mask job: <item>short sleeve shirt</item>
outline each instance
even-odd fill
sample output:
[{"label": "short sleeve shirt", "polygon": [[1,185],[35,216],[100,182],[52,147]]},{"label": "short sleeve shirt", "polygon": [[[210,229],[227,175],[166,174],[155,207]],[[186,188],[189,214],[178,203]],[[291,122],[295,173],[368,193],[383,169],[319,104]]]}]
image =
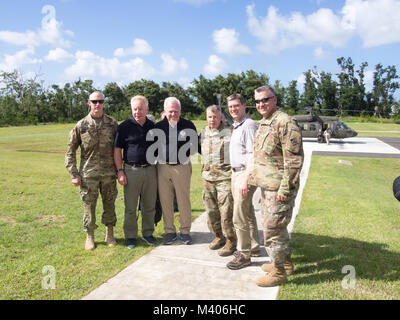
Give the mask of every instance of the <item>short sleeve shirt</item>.
[{"label": "short sleeve shirt", "polygon": [[154,128],[154,123],[147,119],[143,126],[137,123],[133,117],[128,119],[119,125],[114,144],[115,147],[123,149],[123,159],[125,163],[148,164],[148,162],[146,159],[146,153],[148,148],[152,143],[152,141],[147,141],[146,138],[148,132]]}]

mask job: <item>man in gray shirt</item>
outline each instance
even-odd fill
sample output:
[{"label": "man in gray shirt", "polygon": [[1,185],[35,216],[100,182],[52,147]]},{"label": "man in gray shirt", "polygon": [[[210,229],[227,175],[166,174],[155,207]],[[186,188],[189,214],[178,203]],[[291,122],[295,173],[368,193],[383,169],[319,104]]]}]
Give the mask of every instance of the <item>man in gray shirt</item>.
[{"label": "man in gray shirt", "polygon": [[233,221],[237,238],[237,252],[234,254],[235,258],[226,265],[229,269],[236,270],[251,264],[251,256],[259,256],[260,254],[258,231],[252,200],[256,187],[249,185],[246,169],[249,157],[253,152],[254,133],[258,128],[257,123],[250,118],[246,113],[246,105],[245,100],[241,94],[233,94],[227,98],[229,111],[234,121],[229,151],[232,170],[232,193],[234,200]]}]

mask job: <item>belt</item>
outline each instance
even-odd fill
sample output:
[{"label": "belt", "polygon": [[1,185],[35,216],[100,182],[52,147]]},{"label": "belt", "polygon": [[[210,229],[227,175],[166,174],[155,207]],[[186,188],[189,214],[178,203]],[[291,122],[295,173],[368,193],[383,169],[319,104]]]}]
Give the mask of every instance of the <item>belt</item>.
[{"label": "belt", "polygon": [[180,163],[167,163],[167,165],[173,166],[180,165]]},{"label": "belt", "polygon": [[144,168],[150,166],[150,164],[143,164],[131,163],[127,162],[124,164],[126,164],[132,167],[139,167]]},{"label": "belt", "polygon": [[242,166],[243,167],[238,167],[236,168],[232,167],[232,171],[234,172],[238,172],[246,170],[246,167]]}]

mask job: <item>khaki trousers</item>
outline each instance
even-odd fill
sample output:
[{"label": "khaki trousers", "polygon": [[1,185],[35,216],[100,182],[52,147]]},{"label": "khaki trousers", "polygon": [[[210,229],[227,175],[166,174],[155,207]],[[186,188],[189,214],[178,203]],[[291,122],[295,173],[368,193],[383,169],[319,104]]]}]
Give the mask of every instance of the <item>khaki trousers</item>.
[{"label": "khaki trousers", "polygon": [[259,250],[259,240],[257,224],[252,199],[257,187],[249,185],[249,190],[246,198],[242,197],[239,191],[239,187],[244,177],[245,171],[240,172],[232,172],[232,193],[234,201],[233,218],[233,223],[236,231],[237,241],[237,250],[241,252],[247,259],[250,258],[252,250]]},{"label": "khaki trousers", "polygon": [[164,227],[165,233],[176,233],[176,228],[174,224],[174,189],[176,194],[180,220],[180,234],[189,234],[191,227],[191,214],[190,191],[190,186],[192,170],[191,163],[188,164],[180,164],[176,165],[160,164],[157,165],[158,175],[158,187],[163,216]]}]

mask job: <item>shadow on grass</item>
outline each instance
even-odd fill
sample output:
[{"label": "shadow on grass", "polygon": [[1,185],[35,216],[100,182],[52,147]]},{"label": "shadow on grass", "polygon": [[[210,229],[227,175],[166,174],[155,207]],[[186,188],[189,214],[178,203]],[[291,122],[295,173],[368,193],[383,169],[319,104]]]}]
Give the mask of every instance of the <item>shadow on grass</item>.
[{"label": "shadow on grass", "polygon": [[292,233],[291,245],[292,247],[292,258],[296,269],[295,276],[291,282],[302,285],[319,283],[334,280],[343,279],[349,272],[342,272],[342,268],[349,265],[354,267],[357,279],[396,281],[400,280],[400,271],[398,267],[400,264],[400,253],[388,250],[388,246],[385,244],[361,241],[349,238],[337,238],[326,236],[298,233]]}]

